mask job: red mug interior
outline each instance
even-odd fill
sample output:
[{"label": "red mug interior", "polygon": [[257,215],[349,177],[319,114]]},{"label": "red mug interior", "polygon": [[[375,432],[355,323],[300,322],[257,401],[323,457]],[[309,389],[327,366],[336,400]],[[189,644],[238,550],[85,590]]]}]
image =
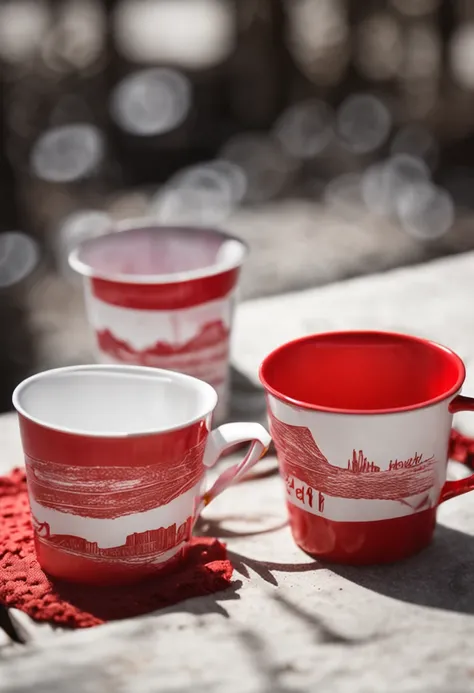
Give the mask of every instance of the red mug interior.
[{"label": "red mug interior", "polygon": [[166,277],[170,281],[182,279],[179,275],[185,275],[185,279],[216,273],[241,266],[246,252],[246,246],[242,241],[221,231],[202,228],[168,227],[147,225],[110,232],[103,236],[84,241],[71,255],[70,263],[80,274],[116,280],[140,280],[146,282],[162,281]]},{"label": "red mug interior", "polygon": [[460,390],[465,377],[465,369],[462,361],[456,354],[441,345],[413,336],[383,332],[362,331],[358,332],[340,332],[312,335],[285,344],[273,351],[264,361],[260,370],[260,378],[265,388],[277,398],[306,408],[345,413],[383,413],[407,410],[429,405],[453,396]]}]

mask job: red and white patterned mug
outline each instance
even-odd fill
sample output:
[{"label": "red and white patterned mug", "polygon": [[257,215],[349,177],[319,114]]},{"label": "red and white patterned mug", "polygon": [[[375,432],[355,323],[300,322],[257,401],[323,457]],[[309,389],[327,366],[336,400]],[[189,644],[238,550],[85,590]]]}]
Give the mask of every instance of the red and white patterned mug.
[{"label": "red and white patterned mug", "polygon": [[95,336],[97,355],[99,363],[121,363],[170,369],[197,377],[211,384],[220,395],[214,418],[220,423],[226,419],[229,401],[229,346],[240,272],[248,249],[240,239],[217,230],[202,228],[164,227],[150,221],[143,220],[119,225],[106,235],[84,241],[71,254],[69,260],[71,267],[83,276],[87,314]]},{"label": "red and white patterned mug", "polygon": [[[225,424],[211,432],[211,421],[218,395],[210,385],[190,376],[158,369],[129,366],[96,365],[60,368],[32,376],[18,386],[13,395],[13,403],[18,412],[38,560],[43,569],[54,577],[72,581],[97,584],[116,584],[136,581],[170,566],[182,557],[196,520],[205,505],[248,472],[266,452],[271,440],[265,429],[257,423],[239,423]],[[229,447],[246,442],[253,443],[242,461],[226,469],[204,495],[202,487],[206,469],[212,467]]]},{"label": "red and white patterned mug", "polygon": [[293,535],[297,544],[311,555],[335,562],[358,564],[391,562],[409,556],[429,544],[433,535],[438,505],[445,500],[474,489],[474,476],[458,481],[446,481],[448,447],[453,413],[464,410],[474,411],[474,399],[459,395],[465,378],[465,367],[459,356],[443,346],[412,336],[383,332],[360,331],[320,334],[304,337],[283,345],[267,356],[260,368],[260,378],[266,391],[270,425],[282,475],[286,482],[288,508]]}]

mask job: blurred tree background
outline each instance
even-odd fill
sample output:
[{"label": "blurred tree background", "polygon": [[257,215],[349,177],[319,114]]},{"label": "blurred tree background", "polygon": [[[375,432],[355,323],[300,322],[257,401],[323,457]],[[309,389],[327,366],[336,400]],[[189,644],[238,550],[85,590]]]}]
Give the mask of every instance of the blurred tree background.
[{"label": "blurred tree background", "polygon": [[0,0],[1,129],[0,176],[0,313],[7,328],[0,342],[0,410],[8,409],[11,389],[31,369],[87,359],[80,293],[67,268],[67,253],[80,239],[105,232],[115,220],[149,215],[160,223],[220,225],[246,238],[253,250],[244,280],[244,297],[294,289],[474,248],[471,220],[474,136],[474,2],[459,0]]}]

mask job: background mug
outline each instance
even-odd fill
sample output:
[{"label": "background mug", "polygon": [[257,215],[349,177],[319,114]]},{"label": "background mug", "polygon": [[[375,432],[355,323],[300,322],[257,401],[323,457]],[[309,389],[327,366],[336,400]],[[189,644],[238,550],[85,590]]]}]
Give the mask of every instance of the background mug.
[{"label": "background mug", "polygon": [[448,445],[453,413],[463,410],[474,410],[474,399],[459,395],[465,376],[463,360],[447,348],[426,340],[401,334],[362,331],[321,334],[301,338],[277,348],[261,363],[260,378],[266,391],[270,425],[282,475],[286,483],[289,515],[294,539],[302,549],[314,556],[336,562],[358,564],[391,562],[409,556],[429,543],[434,531],[437,507],[443,501],[474,488],[474,476],[458,481],[446,481]]},{"label": "background mug", "polygon": [[247,246],[237,238],[215,229],[161,226],[145,221],[118,227],[110,233],[84,241],[71,254],[69,260],[71,267],[83,276],[87,313],[95,338],[98,361],[102,363],[121,363],[162,368],[186,373],[210,383],[218,393],[219,399],[215,414],[216,421],[222,422],[228,414],[229,398],[229,348],[240,270],[247,253]]},{"label": "background mug", "polygon": [[[41,567],[50,575],[70,581],[99,584],[115,584],[135,581],[161,570],[180,558],[190,538],[193,526],[203,507],[228,486],[238,481],[265,454],[271,439],[263,427],[255,423],[226,423],[210,433],[212,415],[217,402],[217,394],[211,386],[195,378],[178,373],[133,366],[96,365],[60,368],[35,375],[19,385],[13,395],[14,406],[18,411],[37,555]],[[246,442],[253,443],[241,462],[226,469],[208,492],[203,493],[202,486],[206,468],[212,467],[229,447]]]}]

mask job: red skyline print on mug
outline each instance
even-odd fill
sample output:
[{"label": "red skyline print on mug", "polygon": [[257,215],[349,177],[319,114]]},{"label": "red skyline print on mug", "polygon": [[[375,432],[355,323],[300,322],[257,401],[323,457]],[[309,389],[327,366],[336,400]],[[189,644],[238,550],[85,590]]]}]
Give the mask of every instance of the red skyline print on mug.
[{"label": "red skyline print on mug", "polygon": [[235,299],[233,290],[230,294],[204,304],[187,306],[178,310],[153,309],[149,306],[141,309],[107,303],[102,296],[90,295],[88,301],[89,312],[94,329],[99,359],[104,362],[163,368],[188,374],[208,382],[217,390],[219,397],[217,419],[222,419],[226,409],[228,393],[230,338]]},{"label": "red skyline print on mug", "polygon": [[293,476],[322,493],[339,498],[348,499],[381,500],[402,501],[407,498],[429,491],[435,483],[436,461],[433,455],[425,457],[422,453],[414,452],[413,456],[404,460],[388,460],[388,469],[382,469],[380,465],[368,459],[361,450],[353,450],[346,467],[332,465],[318,447],[310,430],[303,426],[295,426],[282,422],[271,414],[270,419],[271,432],[279,455],[280,463],[285,474]]},{"label": "red skyline print on mug", "polygon": [[176,342],[157,340],[154,344],[139,350],[125,340],[115,336],[109,327],[96,332],[97,341],[100,351],[118,362],[146,366],[166,368],[170,370],[176,370],[201,378],[214,385],[221,385],[225,382],[227,365],[229,354],[229,342],[230,330],[222,320],[214,320],[203,325],[194,336],[183,342]]},{"label": "red skyline print on mug", "polygon": [[48,522],[39,522],[33,514],[32,519],[38,540],[43,544],[59,548],[64,551],[79,556],[86,556],[93,559],[109,561],[128,559],[137,562],[152,560],[158,561],[165,553],[189,540],[192,533],[193,520],[190,516],[178,526],[174,522],[171,526],[140,532],[136,532],[126,537],[124,545],[102,548],[96,541],[92,541],[73,535],[51,533]]},{"label": "red skyline print on mug", "polygon": [[37,540],[45,550],[58,549],[72,557],[88,559],[105,566],[110,563],[127,570],[135,564],[166,564],[191,537],[193,520],[188,511],[199,491],[203,473],[203,455],[208,435],[186,452],[170,449],[163,451],[153,464],[124,466],[112,464],[100,467],[86,465],[60,464],[28,457],[26,466],[32,514]]}]

